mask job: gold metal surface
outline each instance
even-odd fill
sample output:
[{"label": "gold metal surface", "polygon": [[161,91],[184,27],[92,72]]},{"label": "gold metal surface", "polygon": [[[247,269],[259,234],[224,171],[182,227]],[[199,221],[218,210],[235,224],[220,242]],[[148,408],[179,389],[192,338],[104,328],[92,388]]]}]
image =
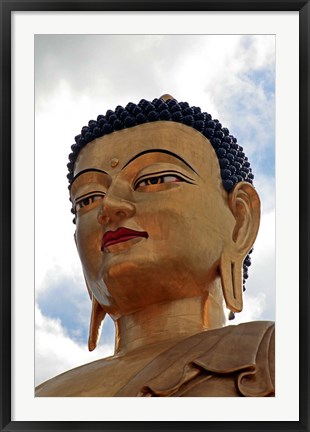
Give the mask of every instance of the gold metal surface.
[{"label": "gold metal surface", "polygon": [[[242,262],[255,241],[260,221],[260,202],[256,191],[249,183],[239,182],[229,194],[223,189],[218,161],[210,142],[199,132],[185,125],[173,122],[159,121],[119,131],[92,141],[81,151],[75,164],[74,176],[85,170],[72,184],[71,199],[77,211],[75,240],[92,302],[89,349],[94,349],[98,340],[102,321],[107,312],[113,319],[116,329],[115,355],[69,372],[38,387],[36,396],[273,396],[275,383],[269,378],[273,370],[273,325],[269,323],[254,323],[225,327],[225,306],[235,312],[242,311]],[[262,381],[249,390],[242,374],[246,368],[257,370]]]},{"label": "gold metal surface", "polygon": [[119,159],[115,158],[112,158],[111,161],[111,167],[114,168],[119,164]]}]

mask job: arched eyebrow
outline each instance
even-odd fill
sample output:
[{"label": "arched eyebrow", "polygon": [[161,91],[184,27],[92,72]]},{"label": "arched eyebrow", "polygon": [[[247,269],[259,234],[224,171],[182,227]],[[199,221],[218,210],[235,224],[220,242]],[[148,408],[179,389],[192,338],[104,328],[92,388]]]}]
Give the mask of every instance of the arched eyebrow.
[{"label": "arched eyebrow", "polygon": [[184,163],[187,166],[195,173],[198,175],[198,173],[190,166],[188,162],[186,162],[183,158],[176,154],[168,150],[160,149],[148,149],[150,150],[146,150],[139,153],[129,160],[122,168],[123,169],[126,167],[133,161],[139,157],[145,154],[152,153],[162,153],[170,155],[178,159]]},{"label": "arched eyebrow", "polygon": [[85,169],[81,171],[75,176],[74,177],[71,183],[71,187],[73,184],[73,183],[79,176],[88,172],[97,172],[102,173],[108,175],[108,173],[102,170],[95,168],[87,168],[89,169]]}]

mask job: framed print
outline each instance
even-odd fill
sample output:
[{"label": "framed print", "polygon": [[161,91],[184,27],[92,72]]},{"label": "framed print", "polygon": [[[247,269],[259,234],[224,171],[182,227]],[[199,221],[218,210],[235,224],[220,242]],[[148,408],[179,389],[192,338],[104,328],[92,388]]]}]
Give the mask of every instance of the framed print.
[{"label": "framed print", "polygon": [[[2,41],[2,100],[1,277],[2,373],[1,430],[184,430],[256,430],[279,429],[308,430],[309,392],[308,324],[308,189],[309,1],[273,2],[205,2],[199,3],[101,2],[1,2]],[[199,341],[190,318],[203,309],[204,335],[250,328],[246,322],[275,322],[275,366],[267,366],[269,377],[258,380],[258,391],[238,389],[238,396],[226,389],[241,383],[228,343],[239,345],[238,358],[248,351],[247,329],[234,342],[224,342],[221,356],[228,359],[222,372],[212,368],[211,351],[192,354],[210,341]],[[212,181],[196,173],[196,167],[205,156],[199,157],[201,136],[214,146],[207,158],[210,172],[217,172],[230,201],[227,205],[235,217],[225,216]],[[108,358],[122,362],[115,373],[120,384],[107,393],[90,389],[101,388],[102,373],[92,371]],[[144,365],[132,375],[138,378],[151,368],[152,375],[132,392],[125,381],[126,367],[132,368],[131,354],[141,363],[153,351],[148,368]],[[84,251],[89,250],[90,238],[101,247],[97,255],[110,254],[112,272],[106,274],[102,288],[95,275],[103,273],[93,250],[90,255],[94,261],[85,260]],[[132,255],[133,265],[115,263],[114,249],[127,250],[123,243],[145,245],[143,254]],[[150,279],[143,284],[134,260],[150,259],[153,264],[160,255],[157,282],[149,268]],[[102,151],[93,149],[91,160],[85,151],[93,142],[112,143],[108,166],[96,166]],[[175,344],[166,351],[155,350],[166,343],[165,332],[169,328],[176,338],[186,335],[186,345]],[[199,235],[195,235],[195,226],[209,235],[208,259],[200,257]],[[196,301],[201,279],[212,280],[203,308]],[[192,386],[210,381],[216,376],[218,392],[200,393]],[[192,171],[213,197],[203,202],[194,179],[185,168]],[[110,273],[129,268],[121,287],[110,282]],[[273,341],[265,346],[265,337],[257,344],[271,365]],[[171,268],[186,287],[176,299]],[[193,150],[187,150],[181,142],[191,126]],[[161,390],[158,376],[170,376],[170,390]],[[234,227],[233,243],[229,243],[229,229],[223,228],[227,219]],[[212,315],[217,294],[224,313]],[[123,198],[115,212],[114,187]],[[130,218],[137,214],[134,224],[116,222],[116,218]],[[97,228],[97,223],[112,227],[109,236]],[[165,119],[178,121],[177,130],[170,131],[171,124],[163,124]],[[129,276],[134,282],[132,291],[122,289]],[[189,357],[186,363],[176,366],[181,351]],[[182,153],[168,139],[177,136]],[[221,239],[223,246],[219,255],[215,238]],[[98,330],[103,321],[102,334],[96,350]],[[269,382],[271,390],[261,391],[262,383]],[[142,128],[146,135],[129,138]],[[113,141],[115,136],[126,136],[126,147],[122,139]],[[131,396],[170,396],[144,399]],[[194,269],[190,280],[187,284],[188,268]],[[96,184],[95,192],[85,191],[91,185]],[[243,359],[240,375],[248,367]],[[171,282],[160,283],[168,273]],[[261,212],[258,206],[256,188],[260,196]],[[139,334],[137,322],[144,323]],[[269,326],[265,334],[272,340]],[[101,180],[102,173],[112,180]],[[167,313],[167,302],[174,303]],[[133,322],[121,318],[134,316]],[[152,237],[161,239],[152,245]],[[200,214],[209,213],[207,221]]]}]

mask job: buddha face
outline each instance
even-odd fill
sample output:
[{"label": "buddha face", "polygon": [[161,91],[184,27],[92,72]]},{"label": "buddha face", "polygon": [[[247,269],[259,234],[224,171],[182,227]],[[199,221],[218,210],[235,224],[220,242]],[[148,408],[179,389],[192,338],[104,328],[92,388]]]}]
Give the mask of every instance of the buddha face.
[{"label": "buddha face", "polygon": [[87,284],[97,300],[113,318],[133,312],[152,304],[203,295],[212,281],[218,277],[218,265],[220,256],[227,239],[231,238],[234,226],[234,218],[228,206],[228,193],[223,189],[218,161],[212,146],[202,134],[186,125],[165,121],[145,124],[113,133],[90,142],[81,151],[75,164],[74,177],[71,190],[71,199],[76,212],[76,242]]}]

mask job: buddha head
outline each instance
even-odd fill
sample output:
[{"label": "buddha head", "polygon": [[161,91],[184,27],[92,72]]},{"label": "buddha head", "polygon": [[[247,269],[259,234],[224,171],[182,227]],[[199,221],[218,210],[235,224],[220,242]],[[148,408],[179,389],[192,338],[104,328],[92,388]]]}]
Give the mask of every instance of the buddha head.
[{"label": "buddha head", "polygon": [[95,348],[100,323],[107,312],[114,320],[159,302],[172,302],[181,298],[201,297],[204,307],[210,306],[210,298],[215,297],[231,311],[230,317],[242,310],[242,298],[250,262],[249,256],[258,231],[260,216],[260,201],[253,184],[253,176],[249,161],[237,141],[220,122],[198,108],[183,102],[178,103],[172,96],[165,95],[152,101],[141,100],[138,104],[128,103],[125,108],[120,106],[89,122],[75,139],[68,165],[70,197],[76,225],[75,240],[83,268],[86,284],[92,300],[92,312],[89,349]]}]

